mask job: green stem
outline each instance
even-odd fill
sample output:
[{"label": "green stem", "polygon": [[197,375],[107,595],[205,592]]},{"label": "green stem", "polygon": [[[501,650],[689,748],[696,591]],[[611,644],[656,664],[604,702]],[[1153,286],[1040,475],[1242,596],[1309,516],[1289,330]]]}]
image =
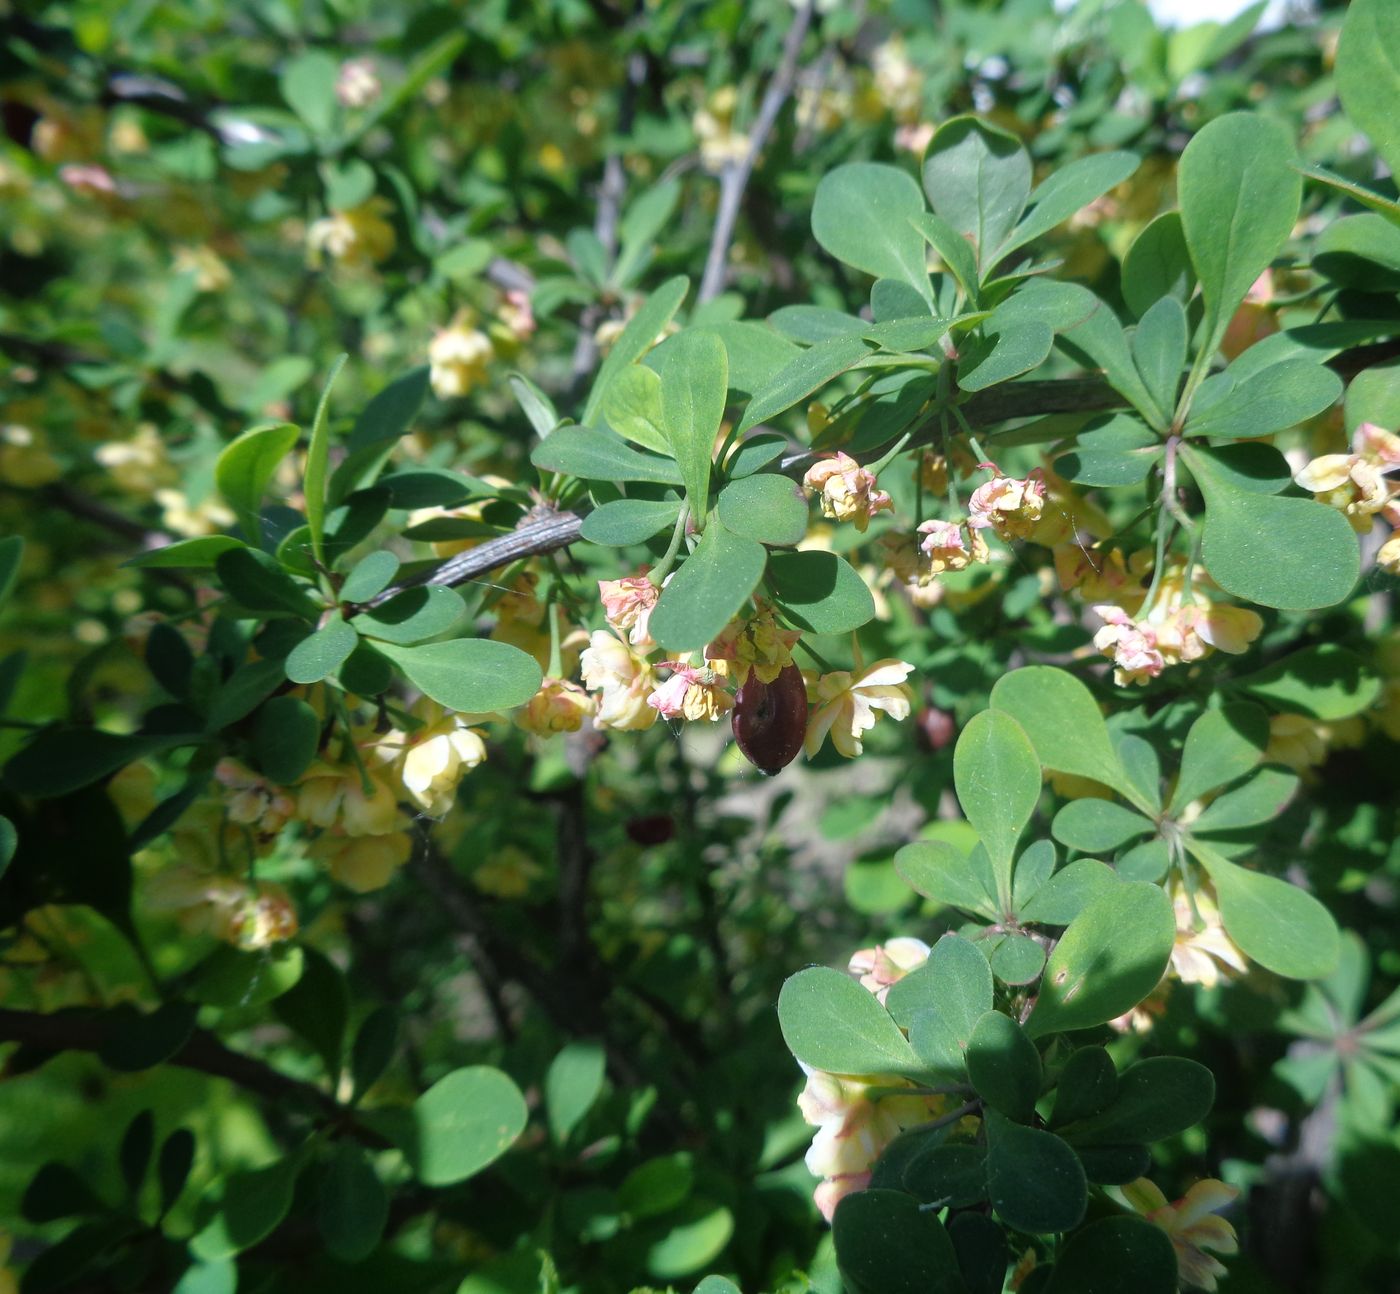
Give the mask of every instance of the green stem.
[{"label": "green stem", "polygon": [[374,794],[374,785],[353,738],[351,720],[342,693],[328,690],[328,694],[336,711],[338,719],[344,731],[342,742],[342,758],[347,754],[360,774],[363,794],[368,798]]},{"label": "green stem", "polygon": [[546,613],[549,617],[550,623],[550,652],[548,666],[548,675],[552,678],[562,678],[562,657],[559,621],[559,609],[555,603],[551,601],[546,608]]},{"label": "green stem", "polygon": [[836,668],[827,661],[821,655],[808,645],[804,639],[798,639],[796,645],[804,651],[824,672],[829,673],[837,672]]},{"label": "green stem", "polygon": [[866,469],[873,475],[878,475],[904,448],[912,436],[912,432],[906,432],[885,455],[880,458],[877,462]]},{"label": "green stem", "polygon": [[671,569],[679,552],[680,546],[685,534],[690,512],[688,505],[682,505],[667,550],[657,565],[649,574],[649,578],[653,585],[660,587],[664,579]]}]

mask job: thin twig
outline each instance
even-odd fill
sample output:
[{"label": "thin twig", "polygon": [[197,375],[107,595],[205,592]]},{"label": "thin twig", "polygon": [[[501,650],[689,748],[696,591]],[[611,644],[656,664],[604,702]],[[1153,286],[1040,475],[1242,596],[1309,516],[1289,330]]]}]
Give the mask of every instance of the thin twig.
[{"label": "thin twig", "polygon": [[780,63],[769,83],[749,133],[749,146],[742,158],[725,166],[720,176],[720,197],[705,268],[697,298],[700,303],[711,300],[723,289],[728,257],[744,193],[761,151],[784,104],[792,92],[802,45],[813,16],[816,0],[808,0],[795,14],[785,39]]}]

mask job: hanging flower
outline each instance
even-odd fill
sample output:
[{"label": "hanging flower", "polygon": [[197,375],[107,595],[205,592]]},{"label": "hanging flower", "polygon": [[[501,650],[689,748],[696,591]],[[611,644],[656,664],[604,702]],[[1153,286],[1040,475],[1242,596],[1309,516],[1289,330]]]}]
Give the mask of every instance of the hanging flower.
[{"label": "hanging flower", "polygon": [[809,467],[803,479],[804,486],[819,493],[823,515],[834,520],[852,521],[858,531],[865,532],[872,516],[880,511],[894,508],[891,496],[877,488],[876,476],[842,452],[837,452],[821,459]]},{"label": "hanging flower", "polygon": [[625,634],[634,647],[649,649],[653,644],[649,634],[649,618],[661,591],[647,576],[644,566],[638,574],[615,580],[598,581],[599,593],[607,622],[621,634]]},{"label": "hanging flower", "polygon": [[1294,476],[1295,483],[1314,493],[1318,501],[1343,512],[1355,530],[1362,533],[1370,529],[1373,519],[1400,490],[1400,482],[1389,479],[1384,473],[1400,466],[1400,437],[1371,423],[1362,423],[1353,434],[1351,453],[1323,455],[1312,460]]},{"label": "hanging flower", "polygon": [[399,817],[396,797],[384,780],[373,773],[362,774],[358,768],[319,761],[311,766],[298,786],[297,815],[312,825],[324,828],[337,828],[349,836],[382,835],[395,829]]},{"label": "hanging flower", "polygon": [[324,864],[337,882],[358,893],[366,893],[385,887],[400,867],[407,863],[412,853],[412,838],[406,831],[397,830],[372,835],[348,836],[337,831],[327,832],[312,843],[308,852]]},{"label": "hanging flower", "polygon": [[1222,967],[1242,974],[1249,968],[1246,958],[1224,929],[1215,897],[1208,887],[1202,885],[1192,896],[1179,881],[1173,888],[1172,895],[1177,930],[1168,973],[1184,983],[1199,983],[1209,989],[1220,981]]},{"label": "hanging flower", "polygon": [[1106,623],[1094,636],[1094,646],[1112,659],[1115,665],[1115,680],[1119,685],[1144,684],[1161,673],[1166,663],[1158,647],[1156,631],[1150,626],[1138,624],[1119,607],[1106,603],[1092,608]]},{"label": "hanging flower", "polygon": [[373,60],[366,57],[346,59],[340,66],[335,86],[335,94],[342,106],[352,109],[369,107],[379,99],[382,88]]},{"label": "hanging flower", "polygon": [[916,530],[921,537],[920,550],[928,559],[930,572],[934,575],[960,571],[975,563],[980,564],[988,562],[990,555],[985,539],[970,521],[960,523],[938,520],[923,522]]},{"label": "hanging flower", "polygon": [[594,726],[601,729],[642,730],[649,728],[658,717],[658,710],[647,702],[657,684],[656,676],[647,661],[606,629],[591,633],[589,646],[583,650],[580,660],[581,675],[584,685],[591,690],[601,690],[601,695],[596,700]]},{"label": "hanging flower", "polygon": [[1237,1236],[1232,1225],[1217,1214],[1237,1198],[1239,1190],[1216,1179],[1204,1179],[1194,1184],[1181,1199],[1168,1203],[1161,1189],[1145,1177],[1121,1188],[1124,1197],[1136,1211],[1167,1234],[1177,1257],[1179,1279],[1184,1284],[1208,1291],[1216,1291],[1218,1277],[1226,1274],[1226,1268],[1206,1250],[1230,1256],[1238,1252]]},{"label": "hanging flower", "polygon": [[805,746],[808,757],[815,756],[829,732],[837,752],[848,758],[858,757],[863,752],[862,735],[874,727],[879,713],[884,712],[897,721],[908,718],[912,708],[913,691],[904,681],[914,669],[912,664],[892,659],[883,659],[856,672],[838,671],[820,676],[813,688],[813,710],[809,717]]},{"label": "hanging flower", "polygon": [[751,671],[764,683],[772,683],[783,670],[792,663],[792,649],[800,637],[800,631],[783,629],[777,624],[771,611],[764,609],[748,619],[738,617],[730,621],[715,640],[705,648],[704,653],[707,662],[740,687],[746,682]]},{"label": "hanging flower", "polygon": [[669,677],[652,692],[647,703],[666,718],[681,718],[691,721],[708,720],[714,722],[733,707],[733,697],[724,689],[722,677],[709,667],[696,667],[682,661],[663,661],[656,668],[670,671]]},{"label": "hanging flower", "polygon": [[226,758],[219,761],[215,768],[215,777],[226,790],[225,807],[230,821],[253,828],[260,836],[275,836],[294,815],[296,805],[291,795],[233,759]]},{"label": "hanging flower", "polygon": [[859,982],[883,1004],[891,986],[910,972],[923,965],[930,953],[930,947],[923,940],[902,935],[869,949],[862,949],[852,955],[848,964],[848,970],[859,977]]},{"label": "hanging flower", "polygon": [[585,690],[573,682],[557,677],[545,677],[537,693],[516,712],[515,723],[523,730],[539,737],[550,737],[561,733],[578,731],[582,727],[584,719],[594,713],[595,703]]},{"label": "hanging flower", "polygon": [[396,760],[397,778],[409,800],[430,817],[441,818],[452,808],[461,778],[486,760],[484,733],[466,716],[447,710],[436,702],[424,697],[414,706],[413,715],[423,724],[409,732],[393,731],[376,745],[378,755]]},{"label": "hanging flower", "polygon": [[991,527],[1003,540],[1028,539],[1043,515],[1046,490],[1043,472],[1036,468],[1024,479],[996,475],[976,489],[969,500],[969,527],[975,531]]},{"label": "hanging flower", "polygon": [[384,260],[393,252],[396,241],[394,230],[384,216],[392,208],[386,199],[376,195],[354,208],[335,212],[314,222],[307,231],[308,260],[313,268],[319,267],[324,256],[350,267],[368,267]]},{"label": "hanging flower", "polygon": [[489,378],[489,367],[496,355],[488,335],[472,326],[473,314],[465,310],[460,312],[450,325],[436,334],[429,346],[430,382],[435,395],[442,399],[460,398],[468,394],[473,387],[484,384]]}]

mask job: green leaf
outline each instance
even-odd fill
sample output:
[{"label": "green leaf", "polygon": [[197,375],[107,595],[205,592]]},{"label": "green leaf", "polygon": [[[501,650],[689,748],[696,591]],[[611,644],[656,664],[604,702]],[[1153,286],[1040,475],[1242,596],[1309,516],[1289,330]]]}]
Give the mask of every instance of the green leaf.
[{"label": "green leaf", "polygon": [[970,304],[975,307],[979,300],[979,278],[975,253],[970,240],[937,214],[922,212],[913,218],[913,225],[934,250],[962,289]]},{"label": "green leaf", "polygon": [[1030,158],[1020,141],[1009,133],[971,116],[957,116],[940,126],[929,145],[923,169],[923,185],[935,213],[971,242],[984,276],[1016,241],[1010,237],[1029,201],[1032,175]]},{"label": "green leaf", "polygon": [[839,375],[854,367],[870,354],[871,345],[858,335],[847,335],[819,342],[804,351],[782,368],[766,386],[752,398],[737,429],[741,433],[780,414],[819,390]]},{"label": "green leaf", "polygon": [[1298,712],[1323,721],[1339,720],[1369,709],[1379,695],[1380,679],[1355,653],[1337,644],[1323,643],[1286,656],[1270,666],[1234,681],[1237,687],[1283,711]]},{"label": "green leaf", "polygon": [[1017,841],[1034,812],[1041,790],[1042,774],[1035,750],[1020,724],[1005,711],[989,710],[977,714],[963,729],[954,752],[954,777],[959,803],[986,850],[996,877],[998,900],[1005,911],[1010,909],[1012,861]]},{"label": "green leaf", "polygon": [[1099,487],[1133,485],[1146,480],[1153,467],[1163,456],[1164,446],[1160,436],[1132,414],[1123,413],[1112,416],[1097,427],[1092,425],[1078,434],[1074,448],[1054,461],[1054,470],[1075,483]]},{"label": "green leaf", "polygon": [[668,457],[672,457],[672,447],[664,428],[662,380],[653,369],[641,364],[635,364],[619,372],[611,382],[601,411],[609,427],[627,440]]},{"label": "green leaf", "polygon": [[990,347],[965,347],[959,364],[958,385],[964,391],[979,391],[1022,375],[1038,367],[1049,355],[1054,345],[1055,333],[1049,325],[1039,320],[1025,320],[1008,324],[993,336]]},{"label": "green leaf", "polygon": [[382,1076],[392,1061],[397,1048],[398,1034],[398,1014],[395,1008],[386,1005],[377,1008],[367,1016],[357,1032],[351,1051],[350,1070],[352,1081],[352,1103],[358,1103]]},{"label": "green leaf", "polygon": [[232,508],[244,532],[256,543],[261,543],[261,525],[260,508],[267,484],[300,437],[300,428],[291,424],[279,423],[255,427],[238,436],[221,451],[215,465],[215,484],[219,492]]},{"label": "green leaf", "polygon": [[112,1016],[115,1027],[103,1043],[99,1055],[104,1064],[118,1072],[131,1073],[152,1068],[163,1063],[179,1052],[191,1038],[195,1027],[197,1007],[190,1003],[170,1000],[147,1014],[125,1004],[114,1009]]},{"label": "green leaf", "polygon": [[734,614],[739,611],[762,577],[766,560],[765,549],[755,541],[735,535],[716,522],[707,527],[696,549],[665,586],[648,622],[652,636],[668,651],[683,652],[701,648],[715,637]]},{"label": "green leaf", "polygon": [[1302,179],[1292,165],[1296,157],[1291,136],[1280,124],[1252,113],[1236,112],[1215,118],[1189,141],[1178,166],[1178,192],[1184,233],[1206,305],[1204,353],[1213,353],[1248,290],[1288,240],[1299,212]]},{"label": "green leaf", "polygon": [[897,1190],[862,1190],[842,1198],[833,1217],[833,1237],[840,1271],[851,1294],[966,1294],[955,1252],[947,1231],[934,1213],[921,1209],[914,1198]]},{"label": "green leaf", "polygon": [[1166,969],[1175,938],[1176,925],[1171,902],[1162,890],[1148,883],[1124,881],[1093,900],[1072,920],[1049,959],[1035,1006],[1025,1028],[1032,1037],[1094,1026],[1115,1018],[1141,1002],[1156,986]]},{"label": "green leaf", "polygon": [[1040,977],[1046,961],[1046,952],[1042,944],[1028,934],[1021,932],[1011,932],[997,939],[991,951],[990,963],[994,977],[1005,984],[1016,986],[1030,984]]},{"label": "green leaf", "polygon": [[406,589],[378,606],[354,616],[347,627],[377,641],[408,645],[438,636],[459,624],[466,614],[466,606],[460,594],[446,586],[429,584]]},{"label": "green leaf", "polygon": [[123,1180],[129,1196],[134,1197],[139,1193],[145,1180],[154,1146],[154,1117],[149,1109],[139,1112],[128,1125],[120,1145],[118,1158]]},{"label": "green leaf", "polygon": [[1318,900],[1294,884],[1233,864],[1197,838],[1189,838],[1186,846],[1208,873],[1217,896],[1222,924],[1231,938],[1248,957],[1282,977],[1294,979],[1317,979],[1332,973],[1340,956],[1340,936],[1334,918]]},{"label": "green leaf", "polygon": [[1116,861],[1114,869],[1119,877],[1126,880],[1160,882],[1165,876],[1172,861],[1171,851],[1166,841],[1157,836],[1124,852]]},{"label": "green leaf", "polygon": [[[430,366],[424,365],[412,370],[388,384],[368,402],[357,419],[345,445],[352,453],[370,446],[396,441],[409,430],[420,411],[429,389]],[[336,497],[337,502],[351,490],[347,489]]]},{"label": "green leaf", "polygon": [[726,1247],[734,1232],[734,1216],[730,1209],[698,1195],[687,1201],[673,1218],[668,1219],[666,1232],[647,1246],[645,1260],[647,1273],[654,1278],[667,1281],[691,1274],[713,1262]]},{"label": "green leaf", "polygon": [[196,744],[201,738],[196,734],[141,734],[121,735],[87,728],[49,728],[41,732],[10,759],[4,770],[6,786],[20,794],[45,798],[64,795],[105,778],[131,763],[177,746]]},{"label": "green leaf", "polygon": [[320,742],[321,719],[305,701],[295,697],[281,696],[270,698],[259,711],[253,738],[253,749],[258,768],[268,778],[285,786],[295,783],[314,758]]},{"label": "green leaf", "polygon": [[785,437],[770,432],[749,437],[735,447],[724,467],[724,473],[731,480],[739,479],[759,471],[784,455],[788,449],[788,443]]},{"label": "green leaf", "polygon": [[1400,203],[1360,184],[1318,165],[1298,165],[1300,174],[1345,195],[1371,211],[1381,215],[1394,225],[1400,226]]},{"label": "green leaf", "polygon": [[325,562],[324,544],[325,516],[327,506],[327,481],[329,446],[329,400],[333,386],[348,357],[342,353],[332,365],[316,409],[308,446],[303,485],[306,514],[314,553],[318,562]]},{"label": "green leaf", "polygon": [[723,418],[728,390],[728,359],[723,343],[714,334],[697,330],[684,332],[668,340],[661,389],[662,424],[684,482],[693,517],[703,518],[708,508],[709,486],[715,442]]},{"label": "green leaf", "polygon": [[1207,571],[1226,592],[1255,603],[1287,610],[1310,610],[1334,605],[1347,599],[1359,577],[1359,549],[1355,533],[1339,511],[1310,500],[1259,494],[1236,487],[1210,452],[1189,444],[1181,450],[1205,498],[1206,514],[1202,529],[1202,558]]},{"label": "green leaf", "polygon": [[1400,126],[1394,107],[1400,100],[1400,14],[1387,0],[1353,0],[1347,10],[1336,53],[1335,80],[1346,116],[1370,137],[1378,153],[1394,175],[1400,175]]},{"label": "green leaf", "polygon": [[542,438],[548,435],[560,425],[561,419],[552,401],[538,386],[522,373],[512,372],[508,378],[508,382],[519,406],[526,416],[537,435]]},{"label": "green leaf", "polygon": [[793,305],[781,307],[768,316],[769,324],[783,336],[808,346],[835,339],[861,335],[868,325],[861,318],[838,310],[812,305]]},{"label": "green leaf", "polygon": [[1228,791],[1211,801],[1189,827],[1193,835],[1234,831],[1271,821],[1278,817],[1297,792],[1301,779],[1289,770],[1273,767],[1264,767],[1254,776],[1235,789]]},{"label": "green leaf", "polygon": [[1196,280],[1179,212],[1171,211],[1158,216],[1145,227],[1130,247],[1123,263],[1122,288],[1125,300],[1135,316],[1141,318],[1155,302],[1168,296],[1185,305],[1194,290]]},{"label": "green leaf", "polygon": [[772,552],[768,559],[768,575],[776,599],[788,620],[811,633],[831,635],[849,632],[867,623],[875,614],[874,600],[866,583],[849,563],[837,555],[820,551]]},{"label": "green leaf", "polygon": [[1175,1294],[1179,1288],[1178,1260],[1169,1235],[1161,1228],[1139,1217],[1123,1215],[1101,1218],[1075,1233],[1058,1253],[1050,1282],[1042,1294],[1118,1294],[1130,1288],[1136,1294]]},{"label": "green leaf", "polygon": [[594,1105],[602,1091],[605,1075],[606,1056],[600,1043],[589,1041],[576,1041],[565,1046],[551,1062],[544,1081],[544,1096],[550,1132],[556,1145],[562,1146]]},{"label": "green leaf", "polygon": [[215,693],[207,707],[205,725],[207,732],[217,732],[247,716],[283,685],[286,676],[283,661],[274,657],[246,662],[238,667]]},{"label": "green leaf", "polygon": [[1129,152],[1104,152],[1079,158],[1060,166],[1035,188],[1029,197],[1030,211],[1005,241],[998,252],[1001,257],[1043,235],[1128,178],[1137,168],[1141,159]]},{"label": "green leaf", "polygon": [[543,676],[541,668],[532,656],[511,645],[487,639],[458,639],[415,646],[404,646],[385,642],[377,644],[378,650],[395,664],[415,687],[447,708],[461,713],[482,714],[508,709],[524,703],[538,691]]},{"label": "green leaf", "polygon": [[810,967],[785,980],[778,1001],[779,1022],[785,1042],[794,1056],[812,1067],[836,1074],[874,1074],[896,1076],[918,1074],[923,1064],[884,1007],[869,992],[845,973],[822,967]]},{"label": "green leaf", "polygon": [[231,550],[246,547],[240,540],[224,535],[211,535],[177,541],[140,554],[123,562],[122,567],[182,569],[212,569],[220,555]]},{"label": "green leaf", "polygon": [[932,291],[925,265],[924,240],[910,222],[924,211],[925,205],[917,183],[903,171],[885,164],[857,162],[839,166],[825,174],[818,185],[811,215],[812,234],[818,243],[837,259],[878,279],[891,279],[909,284],[927,301],[932,302]]},{"label": "green leaf", "polygon": [[721,490],[717,499],[717,514],[722,524],[732,533],[767,544],[778,545],[796,545],[807,534],[808,504],[802,488],[789,478],[774,473],[760,473],[732,481]]},{"label": "green leaf", "polygon": [[1117,1093],[1117,1073],[1113,1062],[1105,1047],[1089,1046],[1072,1052],[1058,1078],[1051,1124],[1054,1128],[1099,1114],[1111,1105]]},{"label": "green leaf", "polygon": [[157,1173],[160,1207],[163,1215],[176,1202],[184,1190],[193,1162],[195,1147],[194,1135],[187,1129],[179,1127],[169,1135],[162,1144],[157,1161]]},{"label": "green leaf", "polygon": [[356,629],[342,620],[337,612],[320,628],[297,644],[286,657],[285,667],[288,680],[298,684],[311,684],[320,682],[336,670],[357,646],[360,639]]},{"label": "green leaf", "polygon": [[304,951],[299,945],[283,943],[258,952],[245,952],[228,945],[219,947],[201,962],[195,970],[190,987],[191,995],[199,1002],[224,1009],[240,1009],[264,1005],[292,989],[300,978],[304,967]]},{"label": "green leaf", "polygon": [[742,1294],[741,1290],[734,1283],[723,1277],[716,1275],[711,1275],[704,1278],[696,1287],[694,1294]]},{"label": "green leaf", "polygon": [[1087,1203],[1087,1182],[1078,1157],[1064,1141],[1053,1133],[1020,1125],[989,1109],[984,1115],[987,1138],[987,1175],[989,1196],[993,1209],[1006,1225],[1031,1235],[1072,1230],[1082,1221]]},{"label": "green leaf", "polygon": [[1154,823],[1138,812],[1115,802],[1094,798],[1087,798],[1071,802],[1060,809],[1052,823],[1052,834],[1057,841],[1082,852],[1093,854],[1111,852],[1131,841],[1154,831]]},{"label": "green leaf", "polygon": [[1346,391],[1344,409],[1345,429],[1350,435],[1363,423],[1370,422],[1385,427],[1400,426],[1400,361],[1367,368],[1353,377]]},{"label": "green leaf", "polygon": [[318,1229],[329,1253],[343,1262],[353,1263],[363,1261],[378,1245],[388,1218],[389,1198],[364,1150],[349,1138],[335,1143],[325,1174],[321,1181],[317,1219]]},{"label": "green leaf", "polygon": [[222,1193],[212,1218],[189,1240],[190,1253],[203,1262],[209,1263],[228,1258],[255,1245],[272,1233],[290,1211],[294,1186],[300,1167],[300,1159],[294,1156],[258,1170],[235,1173],[224,1179]]},{"label": "green leaf", "polygon": [[923,1150],[912,1158],[903,1174],[903,1188],[925,1204],[944,1203],[951,1208],[966,1208],[984,1201],[987,1195],[986,1174],[986,1151],[984,1146],[961,1144],[935,1144]]},{"label": "green leaf", "polygon": [[1224,397],[1191,416],[1186,423],[1185,434],[1219,439],[1261,437],[1289,429],[1322,413],[1333,405],[1342,393],[1342,381],[1331,369],[1310,359],[1291,359],[1272,365],[1236,384]]},{"label": "green leaf", "polygon": [[897,1023],[909,1029],[910,1044],[928,1070],[959,1080],[966,1074],[964,1056],[978,1021],[993,1006],[993,974],[984,953],[969,940],[951,933],[943,935],[935,944],[924,964],[895,983],[887,997],[887,1007]]},{"label": "green leaf", "polygon": [[1109,738],[1109,733],[1091,693],[1083,683],[1065,671],[1049,666],[1029,666],[1004,675],[991,690],[991,705],[1015,718],[1028,737],[1043,767],[1096,781],[1115,790],[1144,812],[1151,812],[1151,806],[1127,776]]},{"label": "green leaf", "polygon": [[1131,345],[1135,362],[1146,386],[1162,416],[1156,427],[1166,431],[1172,417],[1187,358],[1188,326],[1184,307],[1173,297],[1167,296],[1160,299],[1145,312],[1133,336]]},{"label": "green leaf", "polygon": [[[649,296],[626,326],[609,351],[590,390],[581,421],[586,428],[594,425],[613,381],[622,371],[630,367],[650,349],[678,310],[689,288],[689,280],[682,275],[668,280]],[[557,432],[546,439],[552,440]]]},{"label": "green leaf", "polygon": [[[1021,920],[1050,925],[1068,925],[1086,907],[1106,891],[1119,884],[1119,875],[1105,864],[1093,859],[1079,859],[1068,864],[1053,875],[1019,910]],[[1085,800],[1075,803],[1102,804],[1106,802]]]},{"label": "green leaf", "polygon": [[320,609],[308,595],[306,588],[292,579],[274,557],[262,551],[240,546],[224,552],[215,559],[215,569],[218,579],[233,600],[248,611],[278,614],[288,614],[308,619],[316,619]]},{"label": "green leaf", "polygon": [[[1339,287],[1375,294],[1400,290],[1400,229],[1394,220],[1373,212],[1335,220],[1324,229],[1315,243],[1312,259],[1313,269]],[[1395,417],[1383,417],[1372,419],[1384,426],[1395,425]]]},{"label": "green leaf", "polygon": [[302,120],[314,136],[328,136],[334,125],[337,108],[336,84],[340,64],[333,56],[323,50],[312,49],[298,55],[283,66],[279,79],[279,85],[283,98]]},{"label": "green leaf", "polygon": [[528,1117],[526,1102],[514,1082],[500,1070],[482,1065],[457,1069],[440,1080],[418,1098],[412,1112],[413,1137],[403,1147],[417,1179],[427,1186],[448,1186],[474,1176],[500,1157],[524,1130]]},{"label": "green leaf", "polygon": [[1210,1070],[1193,1060],[1170,1056],[1157,1056],[1133,1063],[1118,1076],[1114,1099],[1103,1111],[1065,1123],[1057,1118],[1059,1134],[1074,1145],[1109,1145],[1161,1141],[1203,1121],[1215,1102],[1215,1082]]},{"label": "green leaf", "polygon": [[347,603],[365,602],[377,595],[390,585],[399,569],[401,561],[395,554],[386,550],[380,550],[369,554],[356,564],[346,577],[339,591],[340,601]]},{"label": "green leaf", "polygon": [[779,371],[799,354],[798,348],[767,324],[753,321],[733,320],[706,325],[704,330],[718,336],[726,348],[728,359],[728,379],[731,393],[748,398],[768,384]]},{"label": "green leaf", "polygon": [[667,179],[653,185],[630,202],[619,225],[621,246],[609,279],[617,285],[626,286],[639,274],[651,257],[651,247],[671,219],[680,197],[681,187],[678,180]]},{"label": "green leaf", "polygon": [[[1090,366],[1101,368],[1108,383],[1122,395],[1147,422],[1152,423],[1159,417],[1155,402],[1139,374],[1123,327],[1111,309],[1088,289],[1074,283],[1042,281],[1032,286],[1038,290],[1032,300],[1054,306],[1060,314],[1076,320],[1057,330],[1063,344],[1087,357]],[[1031,292],[1029,287],[1017,295],[1023,299]]]},{"label": "green leaf", "polygon": [[681,505],[680,499],[659,500],[627,499],[614,500],[604,504],[584,518],[580,531],[583,538],[599,545],[619,547],[641,543],[675,524]]},{"label": "green leaf", "polygon": [[979,875],[968,858],[946,841],[920,840],[902,847],[895,855],[895,871],[916,891],[938,903],[995,920],[998,914],[994,877],[988,863],[985,879]]},{"label": "green leaf", "polygon": [[2,879],[14,856],[18,843],[18,833],[12,821],[8,817],[0,816],[0,877]]},{"label": "green leaf", "polygon": [[635,1217],[647,1217],[671,1211],[684,1202],[691,1193],[695,1179],[694,1157],[686,1151],[649,1158],[629,1172],[618,1188],[618,1204]]},{"label": "green leaf", "polygon": [[303,951],[301,975],[293,986],[274,1000],[273,1010],[279,1020],[308,1043],[317,1054],[333,1086],[340,1073],[349,1008],[349,992],[345,976],[328,957],[308,945]]},{"label": "green leaf", "polygon": [[531,462],[542,470],[560,472],[586,479],[609,481],[639,481],[681,486],[684,482],[679,467],[671,460],[639,452],[612,433],[587,427],[562,426],[537,445],[531,455]]},{"label": "green leaf", "polygon": [[871,325],[863,333],[864,338],[879,345],[883,350],[898,354],[916,353],[930,349],[947,333],[954,323],[955,319],[922,317],[918,318],[901,318]]},{"label": "green leaf", "polygon": [[236,1264],[226,1258],[211,1262],[197,1262],[186,1268],[173,1290],[173,1294],[235,1294],[238,1278],[238,1270]]},{"label": "green leaf", "polygon": [[1027,1122],[1032,1118],[1043,1078],[1040,1057],[1034,1045],[1015,1021],[1001,1012],[989,1010],[979,1020],[974,1029],[965,1054],[968,1076],[977,1094],[991,1108],[1018,1122]]},{"label": "green leaf", "polygon": [[1196,799],[1243,776],[1259,764],[1269,740],[1269,725],[1267,715],[1256,705],[1241,703],[1207,711],[1194,722],[1186,737],[1179,777],[1169,808],[1170,812],[1179,814]]}]

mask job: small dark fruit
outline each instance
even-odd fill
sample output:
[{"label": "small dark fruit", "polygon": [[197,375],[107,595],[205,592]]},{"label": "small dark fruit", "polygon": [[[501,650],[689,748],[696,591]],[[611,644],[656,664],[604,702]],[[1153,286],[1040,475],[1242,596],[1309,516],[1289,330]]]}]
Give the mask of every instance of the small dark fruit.
[{"label": "small dark fruit", "polygon": [[771,683],[763,683],[756,673],[750,673],[748,680],[738,689],[732,713],[732,729],[739,748],[746,758],[766,776],[773,776],[794,759],[802,748],[807,728],[808,706],[805,681],[796,665],[788,664]]}]

